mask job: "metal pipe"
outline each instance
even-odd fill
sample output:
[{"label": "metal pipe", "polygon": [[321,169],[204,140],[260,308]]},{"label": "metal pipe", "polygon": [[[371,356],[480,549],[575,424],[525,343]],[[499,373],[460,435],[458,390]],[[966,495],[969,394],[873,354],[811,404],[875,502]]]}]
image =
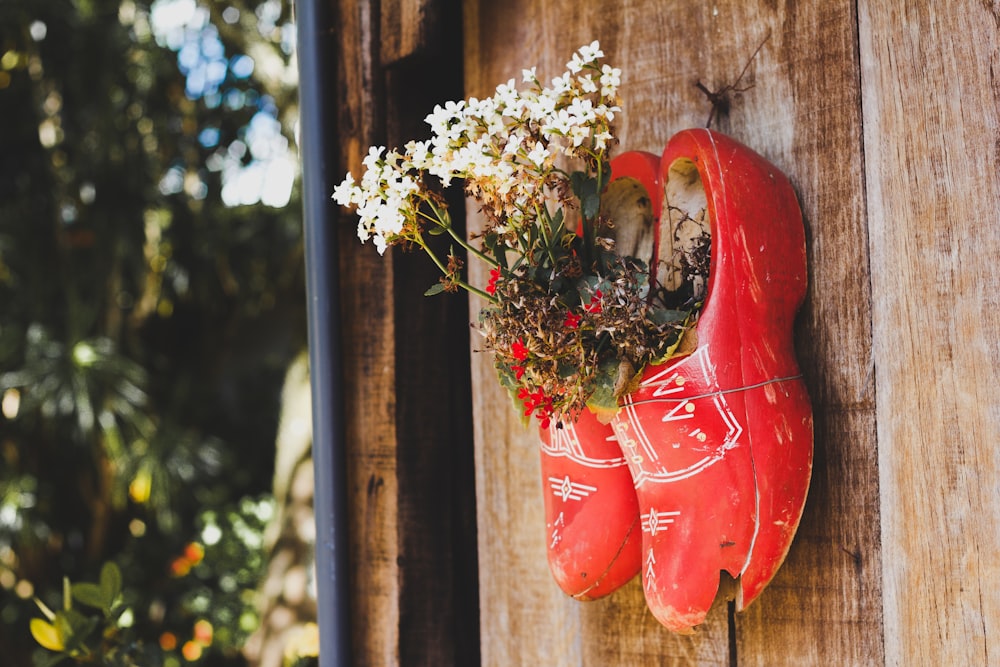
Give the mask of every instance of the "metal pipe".
[{"label": "metal pipe", "polygon": [[340,345],[338,264],[334,205],[327,190],[327,168],[333,161],[335,115],[325,93],[333,80],[330,41],[333,36],[327,2],[323,0],[295,0],[299,76],[300,132],[299,144],[302,175],[309,352],[311,382],[313,437],[313,456],[315,471],[316,569],[320,644],[319,667],[346,667],[351,665],[346,474],[346,455],[343,430],[342,358]]}]

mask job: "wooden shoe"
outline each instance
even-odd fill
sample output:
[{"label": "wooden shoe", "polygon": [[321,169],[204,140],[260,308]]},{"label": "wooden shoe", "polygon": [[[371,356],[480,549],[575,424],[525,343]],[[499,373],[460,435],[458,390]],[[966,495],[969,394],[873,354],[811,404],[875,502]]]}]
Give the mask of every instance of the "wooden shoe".
[{"label": "wooden shoe", "polygon": [[639,507],[631,476],[611,426],[602,424],[588,411],[584,411],[576,423],[566,423],[541,429],[541,464],[546,522],[548,563],[554,578],[564,593],[581,600],[593,600],[612,593],[638,574],[642,541],[639,525]]},{"label": "wooden shoe", "polygon": [[[737,610],[742,610],[760,594],[786,556],[802,513],[811,472],[813,438],[811,405],[793,352],[792,320],[805,295],[807,277],[803,220],[788,178],[760,156],[727,136],[704,129],[682,131],[669,140],[659,164],[664,206],[657,242],[660,284],[690,291],[704,302],[685,356],[645,369],[639,389],[627,396],[612,423],[637,492],[643,542],[641,559],[644,590],[649,607],[660,623],[677,632],[689,632],[704,620],[718,590],[721,570],[738,579]],[[709,275],[683,275],[684,255],[704,231],[710,235]]]},{"label": "wooden shoe", "polygon": [[[639,523],[639,507],[631,476],[611,425],[601,424],[590,411],[585,411],[576,422],[541,429],[541,463],[546,522],[548,563],[554,578],[563,591],[577,599],[590,600],[609,595],[639,573],[642,541]],[[614,234],[618,253],[626,255],[651,257],[660,213],[660,198],[650,198],[649,193],[659,191],[659,157],[650,153],[629,152],[612,161],[612,174],[627,173],[629,177],[615,180],[603,196],[603,203],[616,221]]]}]

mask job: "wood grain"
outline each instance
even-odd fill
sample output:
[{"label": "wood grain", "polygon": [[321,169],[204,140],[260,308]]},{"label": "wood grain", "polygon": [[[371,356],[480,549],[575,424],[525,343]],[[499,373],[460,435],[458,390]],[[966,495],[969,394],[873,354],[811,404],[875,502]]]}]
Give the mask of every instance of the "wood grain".
[{"label": "wood grain", "polygon": [[[346,441],[350,547],[352,648],[356,665],[397,665],[399,637],[399,577],[397,532],[398,487],[396,478],[395,323],[392,314],[393,265],[370,247],[359,249],[353,217],[344,215],[338,230],[341,320],[351,324],[342,328],[344,391],[344,433]],[[361,159],[369,146],[384,138],[384,91],[378,71],[373,5],[365,0],[340,0],[337,4],[337,39],[333,56],[337,62],[339,159],[337,174],[361,172]]]},{"label": "wood grain", "polygon": [[[393,249],[396,376],[394,391],[398,398],[395,418],[398,431],[397,472],[399,499],[400,663],[406,665],[465,666],[479,661],[475,508],[470,371],[467,356],[455,352],[467,346],[469,316],[466,298],[457,293],[425,298],[423,292],[438,281],[440,273],[423,253]],[[455,40],[428,45],[405,61],[385,68],[386,85],[387,145],[399,146],[428,131],[423,119],[442,100],[462,98],[461,45]],[[461,28],[457,13],[441,16],[455,25],[436,24],[435,30],[457,33]],[[463,231],[462,195],[455,191],[451,207],[458,211],[452,222]],[[449,252],[449,245],[444,238],[430,240],[441,258]]]},{"label": "wood grain", "polygon": [[999,664],[1000,652],[1000,595],[997,588],[1000,547],[1000,403],[997,392],[1000,328],[995,307],[1000,290],[998,202],[1000,198],[1000,85],[996,78],[1000,61],[1000,14],[993,3],[911,3],[886,1],[859,3],[866,169],[875,318],[873,322],[881,494],[886,662],[890,664]]},{"label": "wood grain", "polygon": [[[658,624],[645,607],[641,588],[636,581],[602,602],[580,603],[568,599],[555,587],[546,565],[540,476],[535,425],[526,430],[498,385],[489,355],[473,352],[476,437],[483,665],[533,664],[570,665],[728,664],[729,640],[724,605],[694,638],[672,635]],[[598,38],[612,63],[629,65],[628,74],[649,77],[665,56],[660,50],[669,42],[668,21],[650,8],[656,3],[626,3],[624,8],[598,3],[544,2],[517,1],[504,3],[466,2],[466,95],[490,95],[495,85],[513,77],[519,81],[521,68],[536,65],[542,80],[560,74],[576,47]],[[629,106],[621,132],[638,140],[627,148],[663,149],[671,117],[659,100],[660,86],[637,87],[626,81]],[[633,121],[654,107],[657,123],[633,129]],[[497,571],[507,572],[512,578],[498,583]],[[481,272],[473,277],[482,284],[486,281]],[[521,45],[517,50],[508,49],[510,43]]]},{"label": "wood grain", "polygon": [[[732,99],[731,111],[714,125],[764,154],[790,175],[800,196],[807,225],[811,274],[810,294],[797,322],[798,352],[816,410],[816,458],[813,484],[799,536],[785,565],[764,595],[730,629],[725,609],[717,609],[696,640],[670,635],[647,616],[639,584],[632,584],[607,600],[568,609],[532,588],[545,573],[517,579],[517,593],[482,586],[484,664],[507,664],[514,646],[530,665],[553,659],[550,635],[495,634],[484,622],[493,613],[535,614],[546,607],[559,627],[575,626],[580,649],[560,656],[555,664],[635,665],[650,664],[881,664],[882,650],[877,455],[871,353],[871,299],[869,294],[856,22],[852,3],[719,2],[706,6],[696,3],[622,2],[617,4],[521,1],[504,3],[466,2],[466,94],[487,96],[496,84],[535,63],[544,76],[556,75],[575,47],[599,38],[610,62],[623,68],[621,148],[660,151],[667,138],[681,128],[705,124],[712,106],[693,84],[699,80],[714,91],[734,82],[756,48],[771,33]],[[508,506],[516,497],[518,521],[542,522],[537,486],[537,471],[511,455],[533,447],[533,438],[502,411],[507,409],[487,360],[474,355],[481,561],[484,570],[545,558],[540,534],[519,537]],[[510,553],[512,538],[520,552]]]},{"label": "wood grain", "polygon": [[380,61],[385,66],[391,65],[415,55],[427,48],[434,32],[436,22],[438,18],[435,8],[443,4],[440,0],[381,0],[379,4],[380,44]]},{"label": "wood grain", "polygon": [[814,403],[815,456],[813,478],[804,516],[788,559],[767,591],[737,622],[739,665],[882,664],[882,642],[877,457],[871,348],[871,300],[867,269],[866,226],[860,118],[859,66],[856,49],[856,21],[852,3],[734,3],[719,6],[711,21],[717,32],[739,34],[741,26],[755,26],[733,46],[734,52],[751,53],[761,32],[771,33],[751,67],[754,87],[737,97],[730,115],[720,120],[720,128],[756,149],[789,175],[798,193],[806,225],[810,287],[796,326],[797,353]]},{"label": "wood grain", "polygon": [[[560,593],[546,567],[539,458],[534,425],[525,429],[496,381],[491,359],[473,333],[471,361],[482,664],[489,665],[817,665],[1000,664],[1000,563],[1000,399],[1000,213],[1000,12],[994,2],[910,3],[899,0],[803,2],[768,0],[578,2],[574,0],[462,0],[465,96],[483,96],[533,64],[543,79],[559,74],[575,48],[598,38],[611,63],[623,69],[621,149],[659,152],[673,132],[705,123],[712,108],[696,81],[715,91],[735,82],[755,49],[764,43],[714,126],[762,153],[790,176],[803,205],[811,286],[796,324],[797,352],[815,410],[815,470],[803,520],[787,561],[759,600],[733,620],[722,602],[694,638],[671,635],[651,618],[636,580],[605,600],[579,604]],[[357,249],[352,219],[341,231],[345,366],[352,517],[352,608],[358,664],[476,664],[475,651],[450,645],[461,633],[459,592],[470,553],[435,517],[461,532],[462,512],[454,506],[472,498],[452,469],[461,450],[432,447],[441,432],[459,443],[455,421],[418,394],[424,385],[408,370],[423,357],[413,344],[434,339],[437,323],[467,332],[452,312],[406,304],[427,278],[407,257],[383,258]],[[434,101],[427,90],[419,102],[397,84],[408,77],[427,84],[445,63],[424,59],[438,39],[459,33],[451,0],[338,0],[338,127],[342,168],[357,171],[367,145],[407,135]],[[465,386],[455,384],[447,396],[458,406]],[[472,282],[485,284],[484,270],[473,264]],[[428,621],[444,603],[444,626]],[[428,382],[454,382],[431,368]],[[448,350],[424,358],[446,365]],[[471,319],[483,304],[470,300]]]},{"label": "wood grain", "polygon": [[[371,244],[358,244],[355,215],[343,215],[339,231],[340,284],[343,328],[345,417],[351,533],[351,604],[355,665],[469,665],[479,662],[478,614],[469,368],[464,354],[455,360],[454,351],[465,347],[468,337],[466,300],[450,295],[427,300],[421,295],[438,277],[435,267],[424,258],[395,247],[380,257]],[[458,42],[429,43],[428,34],[460,32],[457,8],[447,0],[393,3],[370,0],[340,0],[336,43],[339,158],[337,180],[348,170],[360,177],[361,160],[370,145],[398,146],[423,131],[423,118],[439,100],[463,96]]]}]

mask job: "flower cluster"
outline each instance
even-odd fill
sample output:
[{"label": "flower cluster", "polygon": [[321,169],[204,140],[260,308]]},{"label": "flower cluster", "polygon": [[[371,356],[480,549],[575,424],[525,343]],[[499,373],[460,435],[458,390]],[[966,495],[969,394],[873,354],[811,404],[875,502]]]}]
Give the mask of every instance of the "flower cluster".
[{"label": "flower cluster", "polygon": [[651,295],[646,265],[634,258],[610,257],[598,275],[579,278],[557,293],[517,273],[505,278],[498,272],[489,289],[499,297],[497,303],[484,308],[479,315],[487,346],[494,354],[494,363],[501,382],[523,406],[525,415],[535,414],[546,426],[553,416],[574,418],[585,405],[599,413],[614,413],[618,397],[628,389],[637,372],[646,364],[662,361],[674,353],[690,320],[692,303],[673,310]]},{"label": "flower cluster", "polygon": [[[410,141],[401,152],[373,146],[364,160],[365,171],[359,183],[349,173],[333,194],[340,205],[356,207],[359,216],[358,235],[362,241],[372,240],[381,254],[389,245],[406,244],[423,249],[441,270],[442,278],[426,295],[461,287],[487,300],[479,318],[487,348],[493,352],[499,378],[526,416],[536,415],[546,427],[554,418],[575,417],[584,406],[613,412],[620,396],[643,365],[669,357],[689,322],[695,304],[667,306],[650,285],[650,270],[641,260],[615,256],[613,241],[602,235],[613,223],[601,209],[601,196],[610,179],[609,152],[616,142],[613,123],[621,110],[618,92],[622,71],[601,62],[604,55],[596,41],[579,49],[566,65],[566,71],[543,86],[533,68],[522,71],[523,90],[512,79],[497,87],[492,97],[445,103],[426,117],[432,136],[426,141]],[[467,193],[479,201],[488,222],[480,237],[471,241],[453,229],[445,201],[435,186],[448,187],[454,180],[462,180]],[[484,289],[469,284],[461,274],[462,262],[451,255],[445,262],[434,253],[425,236],[443,233],[492,269]]]},{"label": "flower cluster", "polygon": [[567,65],[567,71],[543,87],[533,69],[523,71],[523,82],[530,85],[523,91],[516,90],[514,78],[496,88],[494,96],[480,100],[476,98],[437,106],[425,120],[433,132],[429,141],[410,141],[401,152],[373,146],[364,161],[365,172],[359,184],[350,173],[334,191],[334,199],[342,206],[356,206],[359,217],[358,235],[362,242],[371,238],[381,253],[388,245],[414,241],[428,223],[450,228],[450,221],[444,219],[441,203],[425,186],[425,175],[436,176],[444,187],[456,179],[465,179],[467,192],[481,201],[485,212],[500,228],[509,247],[517,249],[519,236],[538,219],[553,192],[565,203],[569,188],[559,186],[567,177],[555,164],[561,154],[599,168],[615,138],[611,125],[620,109],[618,95],[621,71],[599,62],[604,55],[596,41],[581,48]]}]

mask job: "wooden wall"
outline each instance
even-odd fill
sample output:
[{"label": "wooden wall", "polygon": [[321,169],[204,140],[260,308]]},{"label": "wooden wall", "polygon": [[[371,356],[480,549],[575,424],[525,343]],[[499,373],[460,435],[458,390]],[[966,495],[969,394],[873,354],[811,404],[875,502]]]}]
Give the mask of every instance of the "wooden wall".
[{"label": "wooden wall", "polygon": [[[454,365],[455,350],[464,352],[468,344],[468,306],[462,297],[426,299],[420,295],[437,280],[436,269],[414,253],[387,253],[385,257],[358,242],[355,215],[342,215],[338,236],[343,360],[344,426],[350,542],[350,621],[355,665],[473,665],[479,663],[473,458],[469,370],[464,353]],[[401,145],[421,130],[424,117],[439,100],[462,98],[460,7],[458,2],[331,0],[331,56],[336,73],[330,121],[336,123],[335,171],[330,190],[348,170],[360,176],[362,159],[371,145]]]},{"label": "wooden wall", "polygon": [[[437,60],[438,72],[464,68],[464,90],[448,98],[489,95],[497,84],[536,64],[543,78],[557,74],[576,47],[599,38],[610,62],[623,69],[621,148],[659,151],[674,131],[704,124],[711,108],[695,81],[716,89],[734,81],[757,46],[767,38],[749,70],[751,88],[733,97],[731,111],[712,125],[756,149],[789,175],[803,204],[811,285],[796,326],[798,356],[814,403],[816,452],[813,480],[801,526],[787,561],[766,592],[744,613],[731,617],[723,605],[694,637],[672,636],[647,613],[638,581],[603,601],[582,604],[564,597],[547,572],[536,434],[524,428],[497,385],[488,355],[470,353],[478,551],[479,657],[484,665],[1000,665],[1000,257],[1000,9],[990,0],[926,3],[903,0],[752,0],[687,1],[464,0],[461,7],[430,0],[374,1],[340,0],[342,60],[360,68],[342,82],[342,125],[368,114],[368,130],[344,129],[344,163],[356,167],[364,148],[418,113],[407,96],[391,92],[403,65],[429,43],[464,43],[462,62]],[[412,648],[398,630],[415,603],[399,588],[421,576],[443,576],[453,591],[468,546],[429,547],[411,536],[433,522],[426,500],[403,492],[432,473],[433,455],[414,474],[401,449],[412,424],[423,425],[427,442],[446,423],[457,451],[473,445],[447,410],[432,424],[403,408],[417,397],[400,392],[401,363],[420,363],[402,343],[415,340],[400,330],[431,314],[407,310],[423,289],[411,286],[411,267],[399,254],[386,263],[347,249],[346,335],[372,341],[345,372],[358,388],[347,427],[357,440],[353,469],[355,510],[354,586],[358,664],[469,664],[469,655]],[[422,613],[468,611],[468,602],[424,584]],[[401,566],[410,554],[448,560],[407,575]],[[457,641],[454,622],[425,643]],[[463,28],[433,32],[460,13]],[[435,363],[453,364],[452,349],[436,353]],[[364,34],[352,20],[375,19]],[[451,321],[464,339],[467,331],[453,314]]]}]

